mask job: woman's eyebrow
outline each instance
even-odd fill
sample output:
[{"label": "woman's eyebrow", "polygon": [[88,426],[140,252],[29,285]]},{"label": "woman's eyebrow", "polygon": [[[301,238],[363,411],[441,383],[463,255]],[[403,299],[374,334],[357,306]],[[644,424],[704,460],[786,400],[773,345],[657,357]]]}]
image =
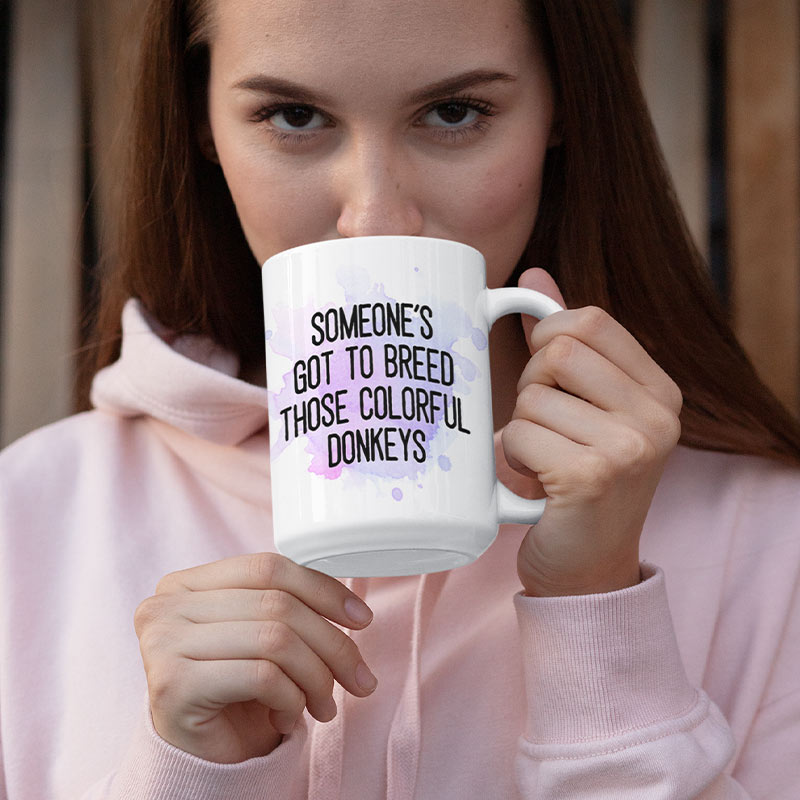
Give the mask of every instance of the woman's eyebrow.
[{"label": "woman's eyebrow", "polygon": [[301,102],[310,104],[317,103],[330,105],[333,101],[324,94],[312,90],[294,82],[262,74],[258,74],[246,78],[233,84],[232,88],[288,97]]},{"label": "woman's eyebrow", "polygon": [[[435,82],[408,96],[405,102],[410,105],[431,101],[449,94],[454,94],[476,86],[497,82],[512,82],[517,80],[516,76],[498,70],[476,69]],[[302,103],[328,105],[333,105],[334,101],[329,96],[289,80],[257,73],[233,84],[233,88],[287,97]]]},{"label": "woman's eyebrow", "polygon": [[411,95],[407,99],[407,104],[416,104],[437,99],[449,94],[454,94],[476,86],[497,82],[512,82],[517,80],[516,76],[498,70],[476,69],[434,83]]}]

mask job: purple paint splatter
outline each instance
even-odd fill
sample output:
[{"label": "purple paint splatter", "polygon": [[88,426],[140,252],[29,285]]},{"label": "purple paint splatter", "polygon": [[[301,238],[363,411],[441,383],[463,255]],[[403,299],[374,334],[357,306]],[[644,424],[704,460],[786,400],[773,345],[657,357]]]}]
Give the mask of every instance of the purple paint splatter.
[{"label": "purple paint splatter", "polygon": [[477,329],[473,329],[471,336],[472,341],[475,346],[477,350],[485,350],[488,346],[488,342],[486,337],[483,332]]},{"label": "purple paint splatter", "polygon": [[396,488],[392,490],[392,497],[397,501],[401,501],[403,497],[403,492],[398,488]]},{"label": "purple paint splatter", "polygon": [[[338,478],[344,469],[367,476],[396,479],[405,477],[416,479],[427,471],[430,455],[443,452],[459,433],[443,424],[445,417],[444,403],[449,401],[451,418],[455,399],[459,397],[466,417],[468,408],[463,399],[479,372],[475,364],[454,349],[455,343],[466,340],[481,351],[487,346],[485,334],[473,326],[468,314],[455,303],[432,304],[432,339],[416,341],[388,335],[343,339],[314,347],[310,343],[310,318],[315,311],[325,312],[339,305],[329,304],[323,308],[278,308],[274,310],[275,322],[266,340],[273,352],[289,359],[293,364],[329,350],[320,385],[296,395],[293,369],[283,375],[282,386],[269,386],[270,422],[279,429],[272,455],[275,459],[294,438],[293,416],[283,416],[280,411],[305,402],[309,420],[316,414],[318,420],[325,402],[330,410],[336,390],[347,389],[340,397],[340,424],[331,425],[311,424],[317,430],[300,430],[299,436],[306,438],[305,452],[312,456],[308,471],[332,479]],[[433,385],[406,377],[386,377],[384,358],[385,344],[420,344],[449,354],[455,367],[452,386]],[[383,284],[374,284],[364,268],[348,266],[337,270],[337,280],[344,290],[346,305],[359,303],[392,304],[402,301],[387,296]],[[392,428],[392,454],[397,460],[386,458],[389,446],[372,461],[357,459],[348,464],[344,458],[332,466],[330,447],[369,435],[371,430]],[[411,406],[418,390],[441,390],[440,407],[418,415],[405,413]],[[359,367],[358,348],[372,347],[374,372],[368,377],[363,376]],[[447,456],[439,455],[437,462],[441,470],[448,471],[452,464]],[[378,394],[392,404],[384,403],[379,413]],[[396,489],[391,493],[396,500],[402,499],[402,491]],[[362,398],[371,419],[363,419]],[[410,455],[415,448],[422,463]],[[433,453],[432,442],[439,437]]]}]

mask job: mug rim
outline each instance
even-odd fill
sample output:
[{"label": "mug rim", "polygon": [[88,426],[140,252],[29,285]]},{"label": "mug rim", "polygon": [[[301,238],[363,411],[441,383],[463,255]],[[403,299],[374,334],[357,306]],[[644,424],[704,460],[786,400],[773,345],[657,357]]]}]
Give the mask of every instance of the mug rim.
[{"label": "mug rim", "polygon": [[293,254],[299,251],[311,250],[313,248],[342,246],[346,243],[365,240],[400,240],[404,242],[412,241],[417,242],[434,242],[438,244],[446,243],[447,246],[454,246],[472,251],[485,261],[485,257],[477,248],[454,239],[446,239],[435,237],[387,234],[388,235],[374,235],[351,237],[341,237],[310,242],[292,247],[274,254],[263,262],[260,269],[264,270],[269,263],[281,257]]}]

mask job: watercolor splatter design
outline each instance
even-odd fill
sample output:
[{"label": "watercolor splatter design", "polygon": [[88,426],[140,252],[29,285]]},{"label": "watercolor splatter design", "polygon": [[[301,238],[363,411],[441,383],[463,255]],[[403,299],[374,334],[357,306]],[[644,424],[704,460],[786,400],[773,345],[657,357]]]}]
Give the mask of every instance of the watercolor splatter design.
[{"label": "watercolor splatter design", "polygon": [[[406,310],[415,324],[413,338],[392,334],[352,336],[314,343],[311,319],[315,313],[367,304],[390,309],[406,299],[388,297],[382,284],[374,284],[364,268],[341,268],[335,277],[344,291],[345,303],[318,308],[309,304],[299,308],[273,308],[273,324],[265,335],[266,346],[293,363],[279,386],[269,386],[270,425],[279,428],[271,443],[273,461],[297,438],[305,439],[305,451],[310,455],[309,472],[334,480],[345,473],[395,482],[404,478],[418,481],[430,468],[448,472],[452,464],[445,452],[457,436],[468,435],[471,385],[480,376],[476,364],[458,350],[488,348],[486,337],[457,303],[440,300],[429,302],[427,326],[423,326],[418,303]],[[420,346],[418,362],[423,368],[412,373],[399,369],[403,347],[407,356],[413,346]],[[404,492],[394,487],[391,497],[401,501]]]}]

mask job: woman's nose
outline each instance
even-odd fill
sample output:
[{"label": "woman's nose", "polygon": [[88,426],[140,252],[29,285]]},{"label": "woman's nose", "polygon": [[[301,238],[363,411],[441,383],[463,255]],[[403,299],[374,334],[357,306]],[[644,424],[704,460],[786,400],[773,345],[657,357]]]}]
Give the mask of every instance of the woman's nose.
[{"label": "woman's nose", "polygon": [[340,205],[337,227],[338,234],[344,237],[378,235],[421,235],[423,219],[414,187],[413,177],[398,155],[386,147],[354,143],[339,165],[339,201]]}]

